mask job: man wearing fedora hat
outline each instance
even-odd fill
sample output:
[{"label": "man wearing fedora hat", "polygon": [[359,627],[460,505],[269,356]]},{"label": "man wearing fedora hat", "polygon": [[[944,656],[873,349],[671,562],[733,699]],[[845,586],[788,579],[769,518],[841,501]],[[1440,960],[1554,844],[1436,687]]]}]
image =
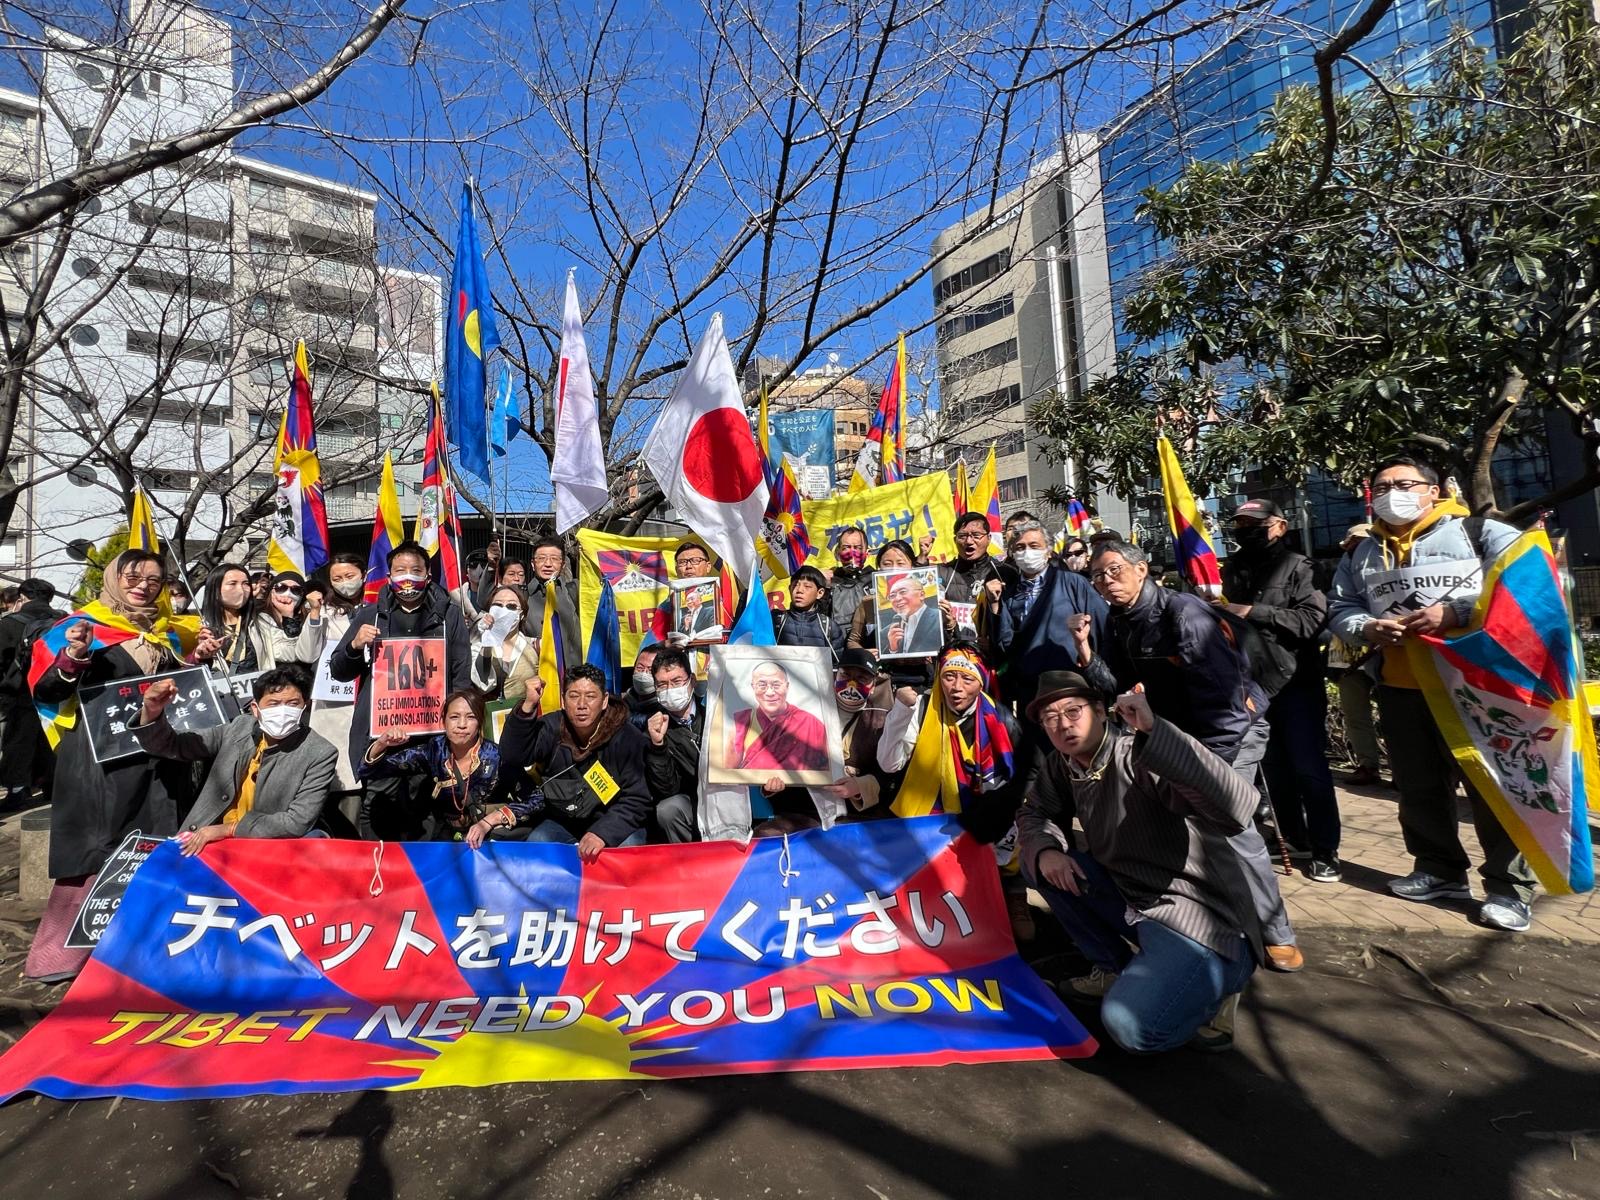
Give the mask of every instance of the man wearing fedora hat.
[{"label": "man wearing fedora hat", "polygon": [[[1110,712],[1104,695],[1076,672],[1052,671],[1044,675],[1027,715],[1043,728],[1054,752],[1046,756],[1017,817],[1021,869],[1094,968],[1094,974],[1070,985],[1078,996],[1102,995],[1102,1020],[1113,1041],[1135,1053],[1160,1052],[1188,1044],[1215,1050],[1230,1045],[1238,997],[1257,965],[1266,962],[1259,917],[1229,839],[1250,823],[1257,795],[1223,759],[1152,711],[1142,692],[1125,693]],[[1083,831],[1081,843],[1072,830],[1075,817]]]}]

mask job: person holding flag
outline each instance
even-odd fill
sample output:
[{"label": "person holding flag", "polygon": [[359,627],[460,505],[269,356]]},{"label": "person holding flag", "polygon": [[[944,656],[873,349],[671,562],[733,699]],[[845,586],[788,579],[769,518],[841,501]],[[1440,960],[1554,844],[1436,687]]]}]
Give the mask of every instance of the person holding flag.
[{"label": "person holding flag", "polygon": [[296,341],[291,396],[282,420],[275,456],[277,487],[268,552],[268,566],[274,574],[291,570],[306,579],[329,560],[329,538],[316,443],[308,362],[304,341]]},{"label": "person holding flag", "polygon": [[48,870],[54,884],[27,960],[25,976],[45,983],[73,979],[89,957],[89,951],[62,949],[99,870],[128,833],[136,829],[163,838],[177,832],[180,802],[186,806],[192,790],[187,766],[151,762],[141,754],[99,762],[77,708],[80,689],[207,662],[218,650],[218,640],[193,617],[173,617],[161,602],[167,581],[164,559],[153,550],[125,549],[105,570],[99,598],[58,621],[35,640],[27,682],[57,760],[51,796]]},{"label": "person holding flag", "polygon": [[[475,218],[473,187],[469,181],[462,186],[458,232],[446,320],[445,343],[445,395],[447,406],[444,423],[462,468],[488,483],[490,476],[488,456],[489,435],[485,402],[488,358],[499,345],[494,308]],[[460,585],[445,582],[447,592]],[[444,462],[442,441],[438,462]]]}]

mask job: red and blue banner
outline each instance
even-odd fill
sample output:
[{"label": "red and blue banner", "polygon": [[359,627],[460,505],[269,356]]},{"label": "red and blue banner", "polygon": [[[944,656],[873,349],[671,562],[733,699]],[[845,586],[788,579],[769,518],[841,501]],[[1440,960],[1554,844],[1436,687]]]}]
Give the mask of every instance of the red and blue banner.
[{"label": "red and blue banner", "polygon": [[1527,860],[1542,886],[1552,895],[1587,892],[1595,885],[1587,799],[1600,784],[1594,725],[1585,702],[1580,654],[1549,540],[1541,529],[1524,533],[1489,566],[1470,623],[1458,633],[1406,641],[1410,664],[1457,762]]},{"label": "red and blue banner", "polygon": [[645,1079],[740,1073],[1071,1058],[1092,1055],[1096,1043],[1014,950],[992,853],[946,819],[926,818],[854,824],[777,839],[609,850],[582,865],[573,846],[491,843],[478,853],[451,843],[362,843],[320,839],[226,840],[188,859],[169,841],[140,868],[94,955],[56,1011],[0,1058],[0,1101],[26,1089],[66,1100],[100,1096],[175,1099],[584,1079]]}]

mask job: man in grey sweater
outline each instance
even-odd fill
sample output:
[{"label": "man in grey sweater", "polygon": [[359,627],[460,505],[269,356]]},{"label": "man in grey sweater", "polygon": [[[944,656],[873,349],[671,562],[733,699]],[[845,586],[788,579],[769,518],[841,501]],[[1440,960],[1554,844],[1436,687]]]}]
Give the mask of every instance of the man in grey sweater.
[{"label": "man in grey sweater", "polygon": [[[1022,871],[1096,970],[1097,988],[1078,988],[1080,994],[1103,993],[1102,1020],[1111,1038],[1130,1052],[1154,1053],[1190,1044],[1213,1050],[1230,1045],[1238,997],[1264,953],[1260,924],[1237,854],[1227,840],[1251,821],[1257,795],[1226,762],[1169,722],[1155,716],[1142,693],[1129,692],[1116,701],[1114,721],[1102,694],[1075,672],[1046,672],[1027,715],[1042,727],[1054,750],[1042,766],[1016,819]],[[1075,817],[1083,828],[1083,844],[1077,844],[1071,828]]]}]

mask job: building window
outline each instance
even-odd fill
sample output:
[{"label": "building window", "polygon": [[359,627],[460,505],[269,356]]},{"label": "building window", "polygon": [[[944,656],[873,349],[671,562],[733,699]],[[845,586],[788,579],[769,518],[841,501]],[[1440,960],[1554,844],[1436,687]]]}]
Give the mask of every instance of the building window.
[{"label": "building window", "polygon": [[1011,268],[1011,250],[1006,248],[939,281],[935,287],[935,303],[940,304],[965,291],[999,276]]},{"label": "building window", "polygon": [[126,336],[126,348],[129,353],[137,354],[145,357],[196,362],[219,367],[225,356],[224,347],[218,343],[158,336],[147,332],[130,330]]},{"label": "building window", "polygon": [[997,457],[1017,454],[1023,452],[1026,446],[1025,432],[1019,429],[1007,433],[996,440],[996,451]]},{"label": "building window", "polygon": [[252,383],[259,387],[269,389],[288,380],[288,360],[280,357],[255,360],[249,368],[249,377]]},{"label": "building window", "polygon": [[190,472],[166,470],[152,470],[147,473],[148,486],[154,490],[180,492],[187,492],[193,487],[195,476]]},{"label": "building window", "polygon": [[955,360],[949,366],[945,374],[948,381],[953,383],[973,375],[1016,361],[1018,357],[1018,339],[1012,338]]},{"label": "building window", "polygon": [[1015,502],[1027,499],[1029,493],[1027,476],[1023,475],[1002,480],[998,484],[998,493],[1001,503]]},{"label": "building window", "polygon": [[1015,313],[1014,296],[1008,295],[1000,299],[976,307],[940,322],[937,333],[937,341],[943,343],[953,338],[978,330]]},{"label": "building window", "polygon": [[968,399],[952,400],[951,410],[962,420],[975,420],[981,417],[996,415],[1021,403],[1021,389],[1019,384],[1012,384]]},{"label": "building window", "polygon": [[72,342],[77,345],[86,347],[96,345],[100,340],[99,330],[91,324],[80,324],[73,327],[69,335]]},{"label": "building window", "polygon": [[263,180],[251,178],[248,184],[248,196],[250,207],[268,212],[283,213],[287,212],[287,191],[284,185],[271,183]]},{"label": "building window", "polygon": [[22,114],[10,111],[0,111],[0,135],[11,140],[25,140],[28,130],[29,122],[27,117]]},{"label": "building window", "polygon": [[292,244],[286,239],[251,233],[248,239],[248,250],[252,265],[257,269],[277,263],[285,263],[292,252]]}]

